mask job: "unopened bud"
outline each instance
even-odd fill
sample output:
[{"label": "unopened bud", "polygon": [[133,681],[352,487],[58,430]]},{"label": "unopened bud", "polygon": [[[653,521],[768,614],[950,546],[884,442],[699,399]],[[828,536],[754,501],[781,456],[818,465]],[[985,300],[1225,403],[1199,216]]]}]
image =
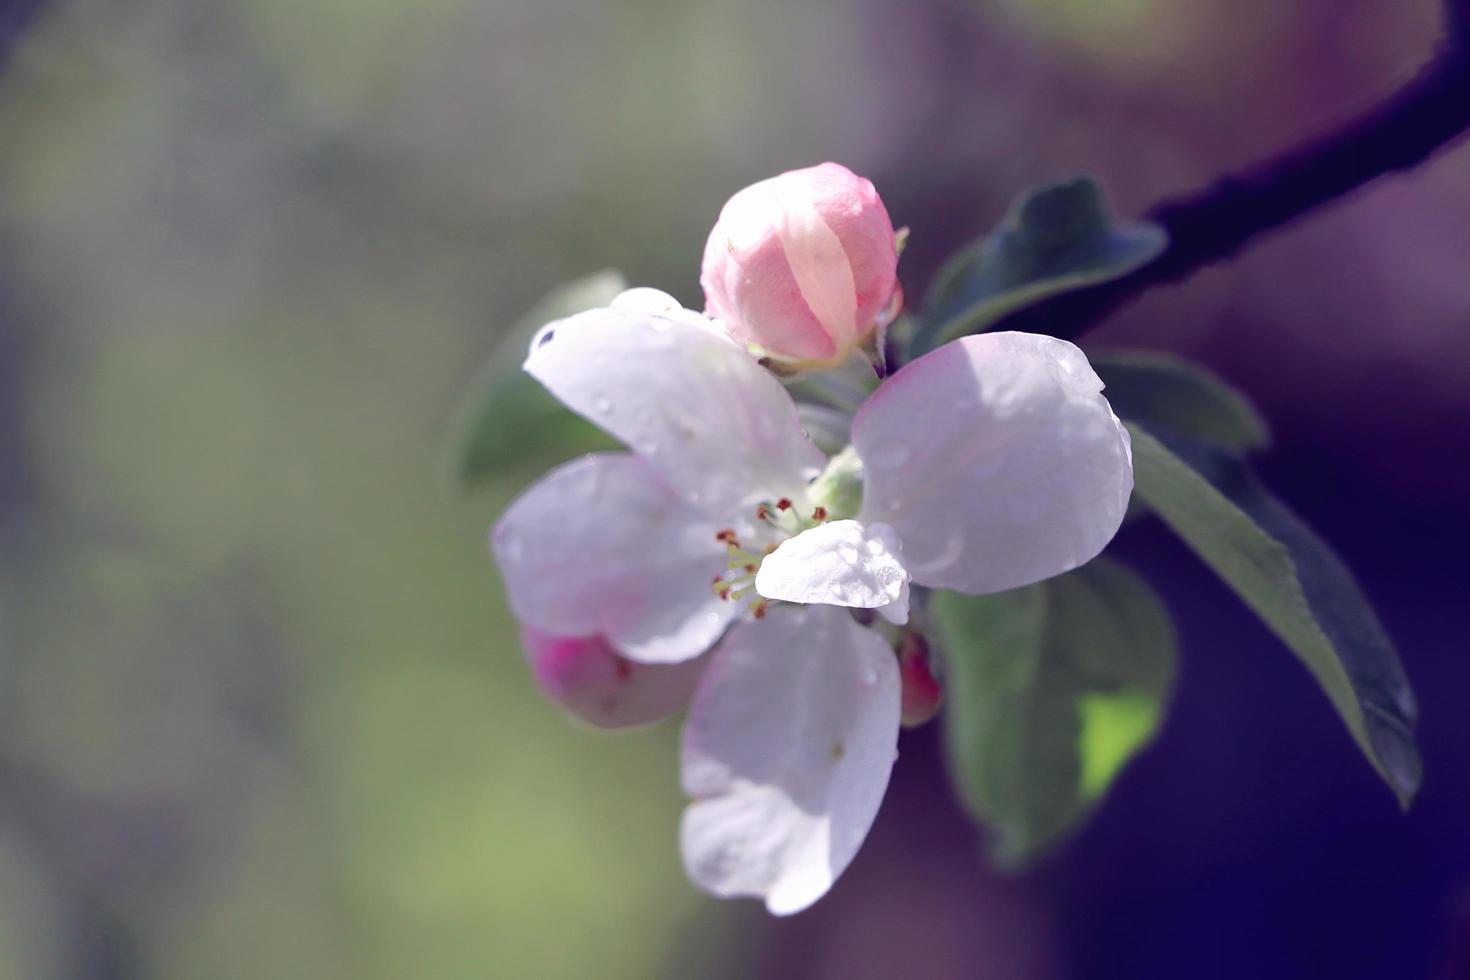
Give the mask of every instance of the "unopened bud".
[{"label": "unopened bud", "polygon": [[733,338],[754,347],[774,360],[796,366],[841,363],[855,350],[878,351],[878,330],[894,317],[901,300],[896,275],[898,251],[892,222],[872,183],[834,162],[788,172],[747,187],[728,200],[706,244],[701,276],[708,314],[719,319]]},{"label": "unopened bud", "polygon": [[904,727],[917,727],[933,719],[939,712],[943,699],[943,689],[932,668],[928,646],[921,635],[906,632],[897,651],[901,684],[901,722]]},{"label": "unopened bud", "polygon": [[523,646],[538,685],[548,697],[588,723],[608,729],[652,723],[670,716],[686,707],[702,671],[704,659],[669,665],[638,664],[621,655],[602,636],[566,637],[545,634],[528,627],[522,629]]}]

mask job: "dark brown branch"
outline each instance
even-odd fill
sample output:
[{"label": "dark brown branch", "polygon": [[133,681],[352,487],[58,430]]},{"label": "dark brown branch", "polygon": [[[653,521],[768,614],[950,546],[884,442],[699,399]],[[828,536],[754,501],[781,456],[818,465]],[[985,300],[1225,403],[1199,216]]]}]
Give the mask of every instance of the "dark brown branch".
[{"label": "dark brown branch", "polygon": [[1470,130],[1470,0],[1448,0],[1446,38],[1438,54],[1412,80],[1373,108],[1336,130],[1196,192],[1158,203],[1146,215],[1169,231],[1170,244],[1158,258],[1124,278],[1050,299],[1006,318],[996,329],[1017,329],[1069,338],[1082,334],[1113,311],[1153,287],[1182,280],[1205,267],[1234,255],[1253,239],[1289,224],[1295,219],[1383,175],[1411,169]]}]

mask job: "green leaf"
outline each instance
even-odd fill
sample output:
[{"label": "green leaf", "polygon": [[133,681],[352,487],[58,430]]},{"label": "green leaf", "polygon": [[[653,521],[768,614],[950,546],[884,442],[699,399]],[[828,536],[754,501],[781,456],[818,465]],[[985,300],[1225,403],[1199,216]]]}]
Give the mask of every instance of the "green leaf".
[{"label": "green leaf", "polygon": [[1113,218],[1098,180],[1085,176],[1032,189],[1016,201],[999,227],[954,255],[939,271],[925,299],[924,309],[911,342],[908,356],[915,357],[960,336],[984,331],[1008,314],[1052,296],[1121,277],[1156,258],[1166,247],[1167,235],[1159,225],[1144,222],[1118,223]]},{"label": "green leaf", "polygon": [[1414,696],[1389,638],[1347,568],[1329,547],[1253,477],[1239,460],[1224,452],[1171,439],[1167,445],[1136,423],[1128,423],[1132,438],[1137,493],[1245,602],[1306,665],[1319,682],[1365,755],[1406,808],[1419,788],[1422,767],[1413,732],[1417,711]]},{"label": "green leaf", "polygon": [[561,406],[544,388],[521,369],[533,336],[545,324],[580,312],[608,305],[627,286],[620,273],[605,271],[564,284],[551,292],[506,330],[481,372],[462,411],[455,442],[454,467],[460,485],[469,488],[506,467],[535,455],[580,452],[614,445],[599,429]]},{"label": "green leaf", "polygon": [[1126,350],[1088,351],[1089,360],[1106,385],[1106,395],[1116,414],[1145,424],[1150,429],[1240,454],[1268,445],[1270,437],[1265,421],[1245,397],[1203,366],[1171,355],[1154,352]]},{"label": "green leaf", "polygon": [[941,591],[934,593],[930,607],[946,657],[946,746],[952,777],[970,813],[993,831],[991,855],[1001,865],[1014,867],[1030,861],[1074,829],[1106,791],[1122,768],[1156,733],[1173,676],[1176,646],[1169,616],[1150,587],[1129,570],[1099,558],[1076,571],[1036,585],[996,595],[973,596]]}]

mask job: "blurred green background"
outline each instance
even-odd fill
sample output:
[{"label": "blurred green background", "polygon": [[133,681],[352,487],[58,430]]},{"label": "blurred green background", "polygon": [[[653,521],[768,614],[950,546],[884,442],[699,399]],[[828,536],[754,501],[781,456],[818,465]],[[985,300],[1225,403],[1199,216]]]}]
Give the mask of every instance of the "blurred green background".
[{"label": "blurred green background", "polygon": [[[680,808],[673,727],[611,737],[568,725],[530,683],[483,541],[488,523],[549,458],[463,497],[448,478],[447,433],[467,386],[503,328],[551,285],[610,265],[695,305],[702,237],[730,192],[776,171],[834,158],[877,180],[898,222],[916,226],[904,273],[912,297],[937,258],[996,218],[1012,191],[1086,165],[1107,176],[1125,211],[1267,147],[1338,106],[1344,78],[1389,79],[1429,46],[1434,10],[1353,1],[1351,18],[1324,4],[1058,0],[920,4],[527,0],[53,0],[11,24],[0,85],[0,447],[8,458],[0,486],[0,977],[619,977],[743,975],[763,920],[748,906],[708,902],[683,881],[674,840]],[[902,916],[902,896],[966,894],[976,917],[963,942],[988,948],[997,976],[1050,976],[1046,918],[1024,884],[953,885],[953,854],[895,868],[869,907],[810,953],[840,976],[844,942]],[[1205,344],[1200,312],[1236,295],[1217,274],[1185,299],[1160,299],[1115,329],[1135,341],[1172,317],[1171,347]],[[1329,14],[1335,24],[1327,74],[1305,72],[1301,53]],[[1462,166],[1445,199],[1470,201]],[[1411,338],[1399,352],[1443,362]]]}]

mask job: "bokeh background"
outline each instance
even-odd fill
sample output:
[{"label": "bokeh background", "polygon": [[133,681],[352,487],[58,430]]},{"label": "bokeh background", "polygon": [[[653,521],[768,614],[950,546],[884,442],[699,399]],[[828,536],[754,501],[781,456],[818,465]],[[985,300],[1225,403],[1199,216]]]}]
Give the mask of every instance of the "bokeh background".
[{"label": "bokeh background", "polygon": [[616,737],[572,727],[536,695],[482,543],[492,517],[550,458],[508,471],[468,498],[447,479],[446,437],[465,389],[504,328],[547,287],[610,265],[695,304],[702,238],[729,193],[775,171],[834,158],[873,178],[912,240],[901,269],[912,297],[947,252],[990,226],[1025,185],[1085,169],[1101,175],[1125,214],[1334,122],[1407,77],[1435,42],[1434,0],[948,0],[940,2],[717,0],[16,0],[0,6],[0,977],[511,977],[1458,978],[1470,976],[1470,595],[1470,145],[1444,154],[1422,173],[1386,181],[1184,286],[1148,297],[1087,339],[1179,351],[1203,359],[1260,401],[1279,435],[1263,466],[1275,488],[1342,549],[1397,640],[1422,700],[1426,787],[1410,815],[1399,814],[1302,668],[1167,533],[1145,522],[1117,547],[1159,585],[1180,617],[1184,649],[1178,698],[1162,736],[1072,845],[1031,874],[1003,879],[978,860],[978,840],[947,793],[933,729],[905,735],[893,785],[868,845],[828,899],[791,921],[702,897],[683,881],[674,841],[680,807],[672,726]]}]

